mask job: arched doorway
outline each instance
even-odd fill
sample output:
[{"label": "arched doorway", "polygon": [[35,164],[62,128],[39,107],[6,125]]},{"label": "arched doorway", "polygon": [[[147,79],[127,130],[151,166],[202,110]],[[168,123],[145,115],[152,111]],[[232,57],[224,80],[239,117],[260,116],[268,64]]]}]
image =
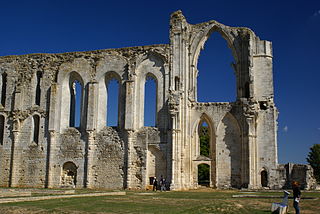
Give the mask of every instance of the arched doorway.
[{"label": "arched doorway", "polygon": [[74,188],[76,187],[77,179],[77,169],[76,165],[72,162],[67,162],[63,164],[62,172],[61,177],[61,185],[64,187],[69,187]]},{"label": "arched doorway", "polygon": [[261,173],[261,186],[264,187],[268,187],[268,174],[266,170],[262,170]]},{"label": "arched doorway", "polygon": [[203,186],[205,186],[209,187],[210,185],[210,166],[207,164],[199,164],[198,167],[198,185]]}]

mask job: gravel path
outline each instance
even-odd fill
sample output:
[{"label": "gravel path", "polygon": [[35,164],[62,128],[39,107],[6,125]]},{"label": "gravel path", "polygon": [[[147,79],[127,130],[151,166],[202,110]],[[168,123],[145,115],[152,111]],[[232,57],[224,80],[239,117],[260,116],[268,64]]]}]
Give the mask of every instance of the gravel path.
[{"label": "gravel path", "polygon": [[8,198],[1,198],[0,200],[0,204],[7,203],[19,202],[32,201],[46,200],[53,199],[69,198],[88,197],[100,196],[117,195],[126,195],[126,192],[105,192],[101,193],[93,193],[81,194],[63,195],[44,196],[30,197],[26,197]]}]

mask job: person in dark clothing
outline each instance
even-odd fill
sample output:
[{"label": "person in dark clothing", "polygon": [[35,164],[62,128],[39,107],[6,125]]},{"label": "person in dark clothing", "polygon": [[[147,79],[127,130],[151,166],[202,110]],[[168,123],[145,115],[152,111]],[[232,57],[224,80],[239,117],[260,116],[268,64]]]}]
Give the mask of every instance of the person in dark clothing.
[{"label": "person in dark clothing", "polygon": [[158,178],[154,177],[153,184],[153,191],[157,191],[157,183],[158,185],[157,179]]},{"label": "person in dark clothing", "polygon": [[296,214],[300,214],[300,209],[299,204],[301,195],[300,186],[299,188],[299,183],[297,181],[293,181],[292,183],[293,195],[293,207],[295,208]]}]

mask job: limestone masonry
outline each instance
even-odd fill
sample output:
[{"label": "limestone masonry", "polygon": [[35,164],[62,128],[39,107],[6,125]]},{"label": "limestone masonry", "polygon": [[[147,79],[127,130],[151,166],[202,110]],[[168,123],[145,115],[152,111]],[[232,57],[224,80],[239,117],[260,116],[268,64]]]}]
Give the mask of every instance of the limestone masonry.
[{"label": "limestone masonry", "polygon": [[[226,26],[215,21],[192,25],[187,22],[180,10],[171,15],[170,24],[170,44],[56,54],[36,54],[0,57],[1,92],[0,117],[0,186],[21,187],[46,187],[50,188],[69,187],[74,188],[143,189],[152,183],[153,178],[162,176],[166,179],[171,189],[177,190],[198,188],[200,184],[198,170],[200,165],[209,167],[208,185],[217,188],[282,188],[288,184],[288,174],[296,170],[296,175],[304,178],[308,189],[312,180],[308,173],[311,169],[304,165],[278,165],[277,148],[277,121],[278,112],[274,103],[272,64],[272,44],[268,41],[261,40],[248,28]],[[220,33],[232,51],[235,62],[232,66],[236,77],[237,98],[235,102],[203,103],[197,101],[197,64],[200,52],[212,32]],[[145,83],[148,78],[155,80],[157,90],[156,101],[156,127],[144,127],[144,109],[148,104],[144,103],[145,91]],[[117,80],[119,86],[118,127],[106,127],[108,91],[107,87],[110,80]],[[200,151],[199,128],[204,121],[208,124],[208,132],[210,136],[209,155],[202,155]],[[80,98],[76,91],[77,86],[81,88]],[[80,121],[76,122],[76,114],[80,114]],[[77,104],[81,109],[76,113]]]}]

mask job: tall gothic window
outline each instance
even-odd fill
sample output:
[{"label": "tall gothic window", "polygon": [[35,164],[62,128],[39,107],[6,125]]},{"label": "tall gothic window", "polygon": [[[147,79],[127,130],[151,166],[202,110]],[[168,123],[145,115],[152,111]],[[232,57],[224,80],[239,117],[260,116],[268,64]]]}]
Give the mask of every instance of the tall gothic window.
[{"label": "tall gothic window", "polygon": [[35,92],[36,94],[35,99],[35,103],[36,105],[40,105],[41,93],[40,80],[41,82],[42,75],[40,71],[38,71],[37,74],[36,90]]},{"label": "tall gothic window", "polygon": [[106,116],[107,126],[118,126],[118,112],[119,107],[118,103],[119,97],[119,81],[114,78],[109,80],[108,81],[106,85],[107,91],[107,114]]},{"label": "tall gothic window", "polygon": [[210,155],[210,136],[208,128],[208,125],[205,121],[201,122],[199,129],[199,133],[200,149],[200,155],[202,156],[209,157]]},{"label": "tall gothic window", "polygon": [[144,108],[144,126],[156,126],[156,119],[157,107],[156,109],[157,103],[157,86],[155,77],[149,75],[146,77],[145,88]]},{"label": "tall gothic window", "polygon": [[208,39],[205,44],[204,48],[201,52],[198,61],[197,67],[199,71],[197,79],[197,100],[200,102],[231,102],[236,100],[236,79],[235,72],[231,65],[235,61],[231,51],[228,47],[227,41],[217,32],[213,32]]},{"label": "tall gothic window", "polygon": [[4,136],[5,122],[5,117],[2,115],[0,115],[0,144],[3,145]]},{"label": "tall gothic window", "polygon": [[5,73],[4,72],[1,76],[1,102],[2,106],[5,106],[6,96],[6,92],[7,78],[7,74]]},{"label": "tall gothic window", "polygon": [[74,80],[70,85],[70,91],[71,95],[70,104],[70,118],[69,122],[70,127],[80,127],[81,123],[81,117],[83,98],[83,85],[78,80]]},{"label": "tall gothic window", "polygon": [[40,123],[40,117],[38,115],[34,115],[33,118],[33,142],[37,143],[38,145],[39,141],[39,133],[40,129],[39,131],[40,125],[39,127]]}]

